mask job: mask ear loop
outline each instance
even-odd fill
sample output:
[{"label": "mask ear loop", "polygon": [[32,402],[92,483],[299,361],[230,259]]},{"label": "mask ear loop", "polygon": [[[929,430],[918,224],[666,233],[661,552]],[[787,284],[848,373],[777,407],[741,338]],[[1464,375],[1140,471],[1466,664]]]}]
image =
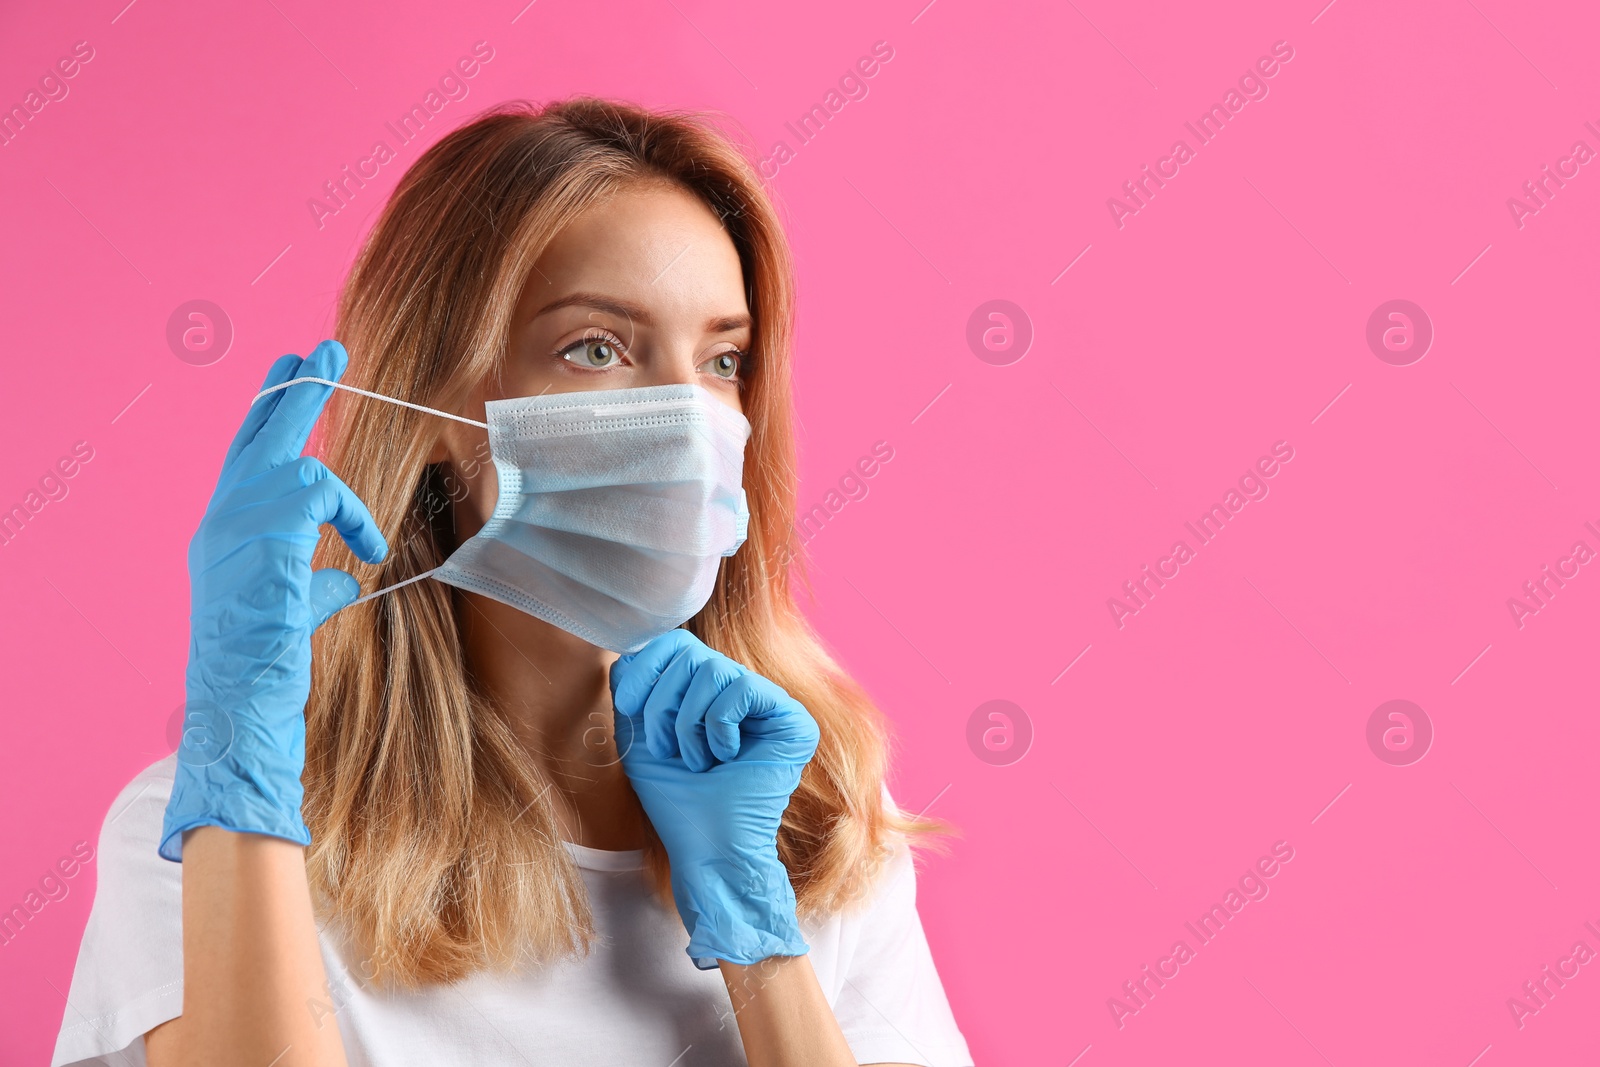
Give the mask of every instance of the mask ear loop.
[{"label": "mask ear loop", "polygon": [[252,403],[271,393],[304,383],[311,383],[324,385],[404,407],[450,419],[487,430],[487,423],[429,407],[401,400],[334,381],[316,377],[298,377],[263,390],[252,399]]},{"label": "mask ear loop", "polygon": [[[487,423],[429,407],[401,400],[327,379],[307,376],[295,378],[263,390],[252,399],[252,405],[266,395],[299,384],[310,383],[323,385],[426,413],[442,417],[487,430]],[[440,568],[436,567],[407,579],[363,595],[350,603],[347,607],[357,605],[431,576]]]}]

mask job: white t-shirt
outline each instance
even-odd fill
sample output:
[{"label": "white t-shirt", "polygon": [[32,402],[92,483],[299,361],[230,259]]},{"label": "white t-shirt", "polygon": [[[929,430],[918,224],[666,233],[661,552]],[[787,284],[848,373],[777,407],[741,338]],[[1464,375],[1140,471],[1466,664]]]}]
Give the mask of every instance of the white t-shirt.
[{"label": "white t-shirt", "polygon": [[[351,1067],[546,1065],[694,1067],[746,1063],[720,971],[697,969],[684,950],[688,939],[679,917],[647,889],[641,852],[608,852],[568,844],[586,884],[599,938],[588,956],[508,975],[476,974],[462,983],[392,994],[364,984],[357,961],[346,958],[331,924],[318,935],[331,990],[325,1007],[337,1021]],[[51,1067],[79,1064],[145,1067],[144,1033],[182,1013],[181,865],[161,858],[156,851],[177,759],[169,755],[135,777],[113,803],[99,837],[97,892],[81,945]],[[815,972],[858,1062],[970,1067],[973,1061],[951,1013],[915,908],[915,879],[909,851],[903,848],[887,866],[867,905],[803,927]]]}]

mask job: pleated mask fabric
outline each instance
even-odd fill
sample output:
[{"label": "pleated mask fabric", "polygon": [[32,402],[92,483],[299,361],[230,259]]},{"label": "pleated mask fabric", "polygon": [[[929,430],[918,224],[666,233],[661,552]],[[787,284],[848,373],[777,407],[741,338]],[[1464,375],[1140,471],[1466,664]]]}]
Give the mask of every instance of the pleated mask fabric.
[{"label": "pleated mask fabric", "polygon": [[742,479],[744,449],[752,429],[746,418],[694,383],[602,390],[588,390],[488,401],[485,423],[328,380],[308,377],[285,382],[258,395],[312,381],[487,429],[499,496],[490,520],[437,568],[359,597],[356,604],[428,577],[506,603],[604,648],[628,654],[688,620],[709,602],[722,557],[733,556],[746,539],[749,515]]}]

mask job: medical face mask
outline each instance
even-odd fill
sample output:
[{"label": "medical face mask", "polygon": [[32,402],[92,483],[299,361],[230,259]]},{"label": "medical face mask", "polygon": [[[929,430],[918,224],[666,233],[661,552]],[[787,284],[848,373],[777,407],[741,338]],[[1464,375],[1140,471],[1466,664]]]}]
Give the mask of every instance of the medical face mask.
[{"label": "medical face mask", "polygon": [[721,558],[733,555],[745,540],[749,514],[742,482],[743,451],[752,428],[744,417],[695,384],[570,392],[487,402],[485,423],[321,379],[299,378],[273,388],[314,381],[487,429],[499,496],[489,521],[433,570],[361,597],[355,604],[427,577],[504,602],[602,647],[622,653],[633,653],[695,615],[711,597]]}]

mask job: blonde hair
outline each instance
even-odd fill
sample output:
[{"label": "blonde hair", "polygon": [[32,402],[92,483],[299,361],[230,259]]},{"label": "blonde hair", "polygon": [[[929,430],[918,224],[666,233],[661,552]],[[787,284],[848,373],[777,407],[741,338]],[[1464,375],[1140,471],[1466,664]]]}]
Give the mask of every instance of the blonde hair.
[{"label": "blonde hair", "polygon": [[[740,256],[752,318],[754,365],[741,398],[752,428],[744,475],[751,517],[745,546],[723,562],[711,601],[685,626],[702,641],[782,686],[817,718],[822,740],[783,818],[778,844],[804,917],[833,913],[863,895],[895,840],[939,828],[883,803],[887,734],[879,709],[831,658],[793,601],[790,565],[797,555],[795,466],[790,376],[794,289],[792,261],[779,219],[748,160],[723,131],[697,117],[581,97],[541,107],[517,101],[491,109],[435,144],[405,174],[359,253],[340,297],[336,335],[352,355],[348,383],[408,401],[452,411],[500,366],[513,310],[536,258],[564,224],[631,181],[668,180],[698,196],[720,217]],[[547,779],[468,668],[459,623],[461,593],[423,580],[336,615],[316,633],[312,692],[307,708],[304,818],[314,835],[306,863],[320,912],[334,917],[368,956],[367,977],[413,987],[586,952],[595,933],[581,875],[561,843]],[[325,422],[325,459],[365,502],[390,540],[390,554],[378,567],[360,564],[336,538],[324,538],[316,565],[350,569],[367,589],[412,577],[440,564],[449,551],[450,470],[427,461],[438,429],[432,416],[335,394]],[[667,857],[652,833],[646,863],[657,889],[668,893]]]}]

